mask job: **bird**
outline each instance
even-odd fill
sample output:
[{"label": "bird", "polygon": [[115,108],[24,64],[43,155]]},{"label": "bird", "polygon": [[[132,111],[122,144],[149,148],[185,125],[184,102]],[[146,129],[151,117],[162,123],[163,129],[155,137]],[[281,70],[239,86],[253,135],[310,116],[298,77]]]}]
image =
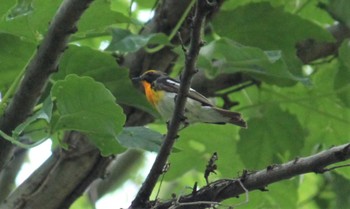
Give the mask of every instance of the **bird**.
[{"label": "bird", "polygon": [[[179,91],[180,83],[179,81],[170,77],[165,72],[154,70],[149,70],[140,75],[142,76],[131,78],[135,82],[140,82],[143,86],[146,97],[149,103],[151,103],[160,114],[163,119],[170,121],[175,107],[175,101]],[[200,123],[223,124],[229,123],[240,127],[247,128],[247,124],[242,117],[240,113],[227,110],[217,107],[207,98],[195,90],[190,88],[188,93],[183,116],[186,124]]]}]

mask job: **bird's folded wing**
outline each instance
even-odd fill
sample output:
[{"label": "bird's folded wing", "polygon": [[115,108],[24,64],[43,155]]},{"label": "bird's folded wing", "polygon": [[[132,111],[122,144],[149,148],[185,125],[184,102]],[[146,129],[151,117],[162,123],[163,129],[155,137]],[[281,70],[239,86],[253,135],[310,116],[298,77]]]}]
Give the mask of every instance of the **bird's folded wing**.
[{"label": "bird's folded wing", "polygon": [[[168,92],[177,93],[178,93],[180,85],[179,82],[174,79],[163,77],[165,78],[158,79],[154,85],[154,88],[158,90],[163,90]],[[190,88],[189,92],[188,97],[199,102],[204,106],[213,106],[213,105],[206,97],[199,93],[195,90],[191,88]]]}]

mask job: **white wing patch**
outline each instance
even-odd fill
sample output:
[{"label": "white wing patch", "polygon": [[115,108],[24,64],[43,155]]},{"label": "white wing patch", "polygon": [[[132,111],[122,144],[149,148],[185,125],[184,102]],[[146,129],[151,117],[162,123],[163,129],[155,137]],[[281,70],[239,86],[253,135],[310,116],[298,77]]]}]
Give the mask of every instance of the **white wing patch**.
[{"label": "white wing patch", "polygon": [[[180,87],[180,83],[170,79],[166,79],[166,82],[172,85],[174,85],[178,87]],[[190,91],[197,92],[197,91],[191,88],[190,87]]]},{"label": "white wing patch", "polygon": [[180,86],[180,84],[179,83],[174,81],[170,79],[167,79],[166,82],[168,82],[168,83],[173,85]]}]

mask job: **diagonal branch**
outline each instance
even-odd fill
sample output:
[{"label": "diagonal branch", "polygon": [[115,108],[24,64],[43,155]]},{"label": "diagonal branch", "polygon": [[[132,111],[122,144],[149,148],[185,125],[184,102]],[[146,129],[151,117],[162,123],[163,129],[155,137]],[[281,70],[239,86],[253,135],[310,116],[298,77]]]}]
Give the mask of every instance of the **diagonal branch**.
[{"label": "diagonal branch", "polygon": [[193,76],[196,72],[196,62],[200,49],[202,45],[201,34],[202,25],[209,10],[210,6],[207,1],[202,0],[198,0],[196,6],[195,14],[193,20],[191,33],[190,37],[191,37],[189,49],[186,54],[185,65],[185,69],[182,76],[180,88],[176,100],[175,108],[168,130],[168,132],[163,143],[154,163],[146,179],[132,203],[130,208],[146,208],[147,203],[155,185],[159,177],[162,173],[162,170],[169,156],[173,146],[177,137],[177,133],[181,123],[185,106],[187,94],[191,85],[191,81]]},{"label": "diagonal branch", "polygon": [[[350,159],[350,144],[344,144],[321,152],[311,156],[296,159],[292,161],[283,164],[267,166],[266,169],[255,172],[244,172],[242,176],[237,179],[224,179],[213,182],[210,184],[193,193],[179,198],[176,204],[173,200],[158,205],[154,208],[161,209],[170,208],[172,205],[177,204],[177,209],[184,208],[188,209],[193,208],[199,209],[208,207],[208,204],[203,204],[203,202],[219,203],[224,200],[232,197],[236,197],[244,193],[245,193],[245,188],[250,191],[255,190],[259,190],[266,191],[266,186],[270,184],[294,177],[302,174],[314,172],[317,173],[321,173],[329,171],[326,167],[332,164]],[[185,203],[191,203],[191,207]],[[244,186],[243,188],[240,184],[240,181]],[[198,205],[194,203],[198,201]]]},{"label": "diagonal branch", "polygon": [[[51,74],[57,71],[58,62],[61,55],[64,51],[67,45],[68,40],[71,34],[77,30],[76,25],[80,17],[93,0],[65,0],[60,7],[53,20],[44,39],[39,47],[37,52],[30,62],[26,69],[26,72],[20,85],[12,100],[5,110],[4,114],[0,119],[0,130],[10,135],[12,131],[30,115],[36,103],[40,97],[44,89]],[[0,137],[0,169],[1,171],[12,152],[13,148],[12,144]]]}]

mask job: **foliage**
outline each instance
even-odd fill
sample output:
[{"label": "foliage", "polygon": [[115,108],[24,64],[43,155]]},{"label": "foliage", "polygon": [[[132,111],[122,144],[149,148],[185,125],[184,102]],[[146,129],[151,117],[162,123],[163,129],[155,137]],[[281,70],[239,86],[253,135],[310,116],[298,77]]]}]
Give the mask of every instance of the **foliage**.
[{"label": "foliage", "polygon": [[[248,80],[258,81],[260,85],[252,86],[228,95],[231,100],[240,103],[231,109],[243,113],[249,127],[246,131],[230,125],[195,124],[181,131],[176,145],[177,151],[170,156],[171,168],[165,175],[165,182],[159,197],[169,199],[171,193],[180,194],[197,180],[201,186],[206,185],[202,174],[212,153],[218,152],[218,175],[210,176],[210,180],[235,177],[244,169],[257,170],[269,165],[288,161],[300,156],[310,155],[321,149],[348,142],[350,135],[348,128],[350,124],[350,40],[344,40],[339,49],[339,55],[317,60],[306,65],[296,56],[296,44],[310,38],[320,43],[336,41],[325,27],[336,20],[350,26],[349,11],[350,1],[322,0],[323,10],[317,7],[318,0],[287,1],[281,0],[268,1],[233,0],[224,2],[222,9],[211,22],[210,32],[206,33],[204,39],[208,41],[201,51],[198,66],[211,80],[222,74],[239,73]],[[121,153],[127,147],[157,151],[161,142],[161,133],[165,125],[158,120],[149,126],[154,130],[143,127],[123,128],[126,118],[120,105],[132,106],[158,116],[142,95],[131,83],[128,70],[118,65],[114,56],[120,57],[140,49],[150,50],[154,53],[166,46],[171,46],[165,34],[136,35],[143,25],[139,13],[153,10],[154,2],[142,0],[132,1],[137,6],[130,12],[129,1],[113,1],[96,0],[78,24],[79,32],[73,36],[60,62],[58,71],[52,78],[32,117],[15,130],[12,137],[17,140],[22,133],[26,134],[34,141],[44,140],[65,130],[76,130],[87,134],[104,155]],[[50,20],[61,1],[29,0],[19,0],[15,2],[0,0],[0,64],[0,90],[2,97],[0,108],[1,115],[18,84],[14,81],[21,78],[23,70],[46,32]],[[350,183],[350,170],[345,168],[336,170],[325,177],[311,174],[269,186],[269,192],[252,192],[249,196],[250,202],[241,208],[349,208],[349,202],[339,188]],[[237,204],[237,200],[226,200],[224,205]],[[221,98],[215,98],[218,104],[222,103]],[[76,201],[75,208],[83,208]],[[169,190],[167,185],[177,184]],[[180,58],[175,65],[182,65]],[[89,204],[81,199],[81,204]],[[238,202],[244,201],[242,196]]]}]

